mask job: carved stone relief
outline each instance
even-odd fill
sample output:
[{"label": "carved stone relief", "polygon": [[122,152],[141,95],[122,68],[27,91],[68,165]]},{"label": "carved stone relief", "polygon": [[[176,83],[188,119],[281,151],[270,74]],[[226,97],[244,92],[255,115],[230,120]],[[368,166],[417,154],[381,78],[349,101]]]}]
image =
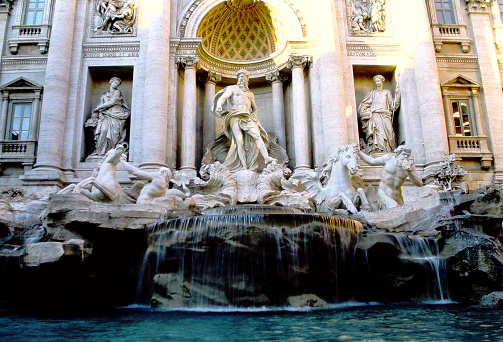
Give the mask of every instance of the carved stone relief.
[{"label": "carved stone relief", "polygon": [[136,16],[137,8],[134,0],[97,0],[95,3],[91,36],[96,37],[102,36],[129,35],[136,35]]},{"label": "carved stone relief", "polygon": [[491,0],[465,0],[466,4],[467,4],[467,8],[469,12],[489,12],[489,8],[490,6]]},{"label": "carved stone relief", "polygon": [[356,35],[368,35],[386,31],[386,0],[347,0],[348,22],[351,34]]}]

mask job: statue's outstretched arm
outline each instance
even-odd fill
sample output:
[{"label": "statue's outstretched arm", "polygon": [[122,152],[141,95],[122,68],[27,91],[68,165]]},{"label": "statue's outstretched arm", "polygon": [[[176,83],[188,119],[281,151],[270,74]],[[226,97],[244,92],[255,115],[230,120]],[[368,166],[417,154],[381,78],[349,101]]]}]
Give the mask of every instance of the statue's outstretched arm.
[{"label": "statue's outstretched arm", "polygon": [[146,172],[139,169],[130,164],[123,160],[119,161],[126,171],[132,174],[141,179],[146,180],[152,180],[152,177],[149,172]]}]

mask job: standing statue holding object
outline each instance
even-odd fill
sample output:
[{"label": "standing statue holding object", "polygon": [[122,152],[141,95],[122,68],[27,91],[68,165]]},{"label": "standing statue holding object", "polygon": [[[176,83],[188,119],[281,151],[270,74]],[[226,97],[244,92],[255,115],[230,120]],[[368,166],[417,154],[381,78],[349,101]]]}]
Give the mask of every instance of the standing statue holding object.
[{"label": "standing statue holding object", "polygon": [[254,94],[248,89],[249,73],[246,69],[238,70],[237,76],[238,80],[236,85],[228,86],[216,94],[213,102],[213,106],[212,110],[215,116],[223,119],[223,130],[228,139],[232,142],[223,165],[231,171],[248,170],[256,171],[259,164],[259,156],[261,156],[266,164],[271,162],[275,159],[270,157],[267,150],[268,140],[268,135],[261,125],[258,119],[258,109],[256,104]]},{"label": "standing statue holding object", "polygon": [[374,166],[383,166],[381,177],[377,193],[381,210],[400,206],[404,204],[401,187],[408,176],[414,185],[421,187],[423,183],[413,163],[410,159],[411,149],[402,145],[397,148],[394,155],[390,154],[386,154],[377,158],[373,158],[360,151],[358,153],[361,159],[368,164]]},{"label": "standing statue holding object", "polygon": [[395,90],[395,96],[393,97],[391,91],[383,88],[385,78],[381,75],[377,75],[372,78],[376,85],[376,88],[367,93],[360,105],[358,110],[362,123],[362,128],[366,135],[367,146],[370,153],[381,152],[393,152],[395,145],[395,135],[393,129],[393,119],[394,113],[400,105],[400,90],[397,82]]},{"label": "standing statue holding object", "polygon": [[101,96],[99,105],[93,110],[91,118],[86,121],[85,127],[95,127],[94,137],[96,148],[92,155],[104,155],[110,150],[123,143],[126,137],[126,131],[125,124],[131,113],[126,101],[118,88],[121,84],[121,79],[113,76],[110,80],[110,90]]}]

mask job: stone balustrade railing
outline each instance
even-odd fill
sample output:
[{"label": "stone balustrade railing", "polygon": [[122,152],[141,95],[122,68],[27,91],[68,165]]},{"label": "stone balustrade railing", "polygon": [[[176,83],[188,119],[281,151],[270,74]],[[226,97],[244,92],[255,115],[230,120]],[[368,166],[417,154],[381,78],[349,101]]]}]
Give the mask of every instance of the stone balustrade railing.
[{"label": "stone balustrade railing", "polygon": [[20,162],[26,164],[33,164],[35,160],[36,141],[0,141],[0,163],[11,162]]}]

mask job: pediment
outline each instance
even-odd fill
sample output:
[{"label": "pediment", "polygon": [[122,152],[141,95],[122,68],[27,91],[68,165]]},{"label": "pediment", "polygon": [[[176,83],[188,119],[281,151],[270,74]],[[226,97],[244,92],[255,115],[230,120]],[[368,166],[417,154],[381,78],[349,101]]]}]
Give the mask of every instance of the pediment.
[{"label": "pediment", "polygon": [[468,78],[463,75],[460,74],[455,77],[449,79],[441,84],[441,87],[450,87],[469,88],[478,88],[482,87],[476,82]]},{"label": "pediment", "polygon": [[5,90],[12,91],[31,90],[33,91],[38,90],[42,90],[43,88],[42,86],[23,77],[20,77],[0,87],[0,90],[4,91]]}]

